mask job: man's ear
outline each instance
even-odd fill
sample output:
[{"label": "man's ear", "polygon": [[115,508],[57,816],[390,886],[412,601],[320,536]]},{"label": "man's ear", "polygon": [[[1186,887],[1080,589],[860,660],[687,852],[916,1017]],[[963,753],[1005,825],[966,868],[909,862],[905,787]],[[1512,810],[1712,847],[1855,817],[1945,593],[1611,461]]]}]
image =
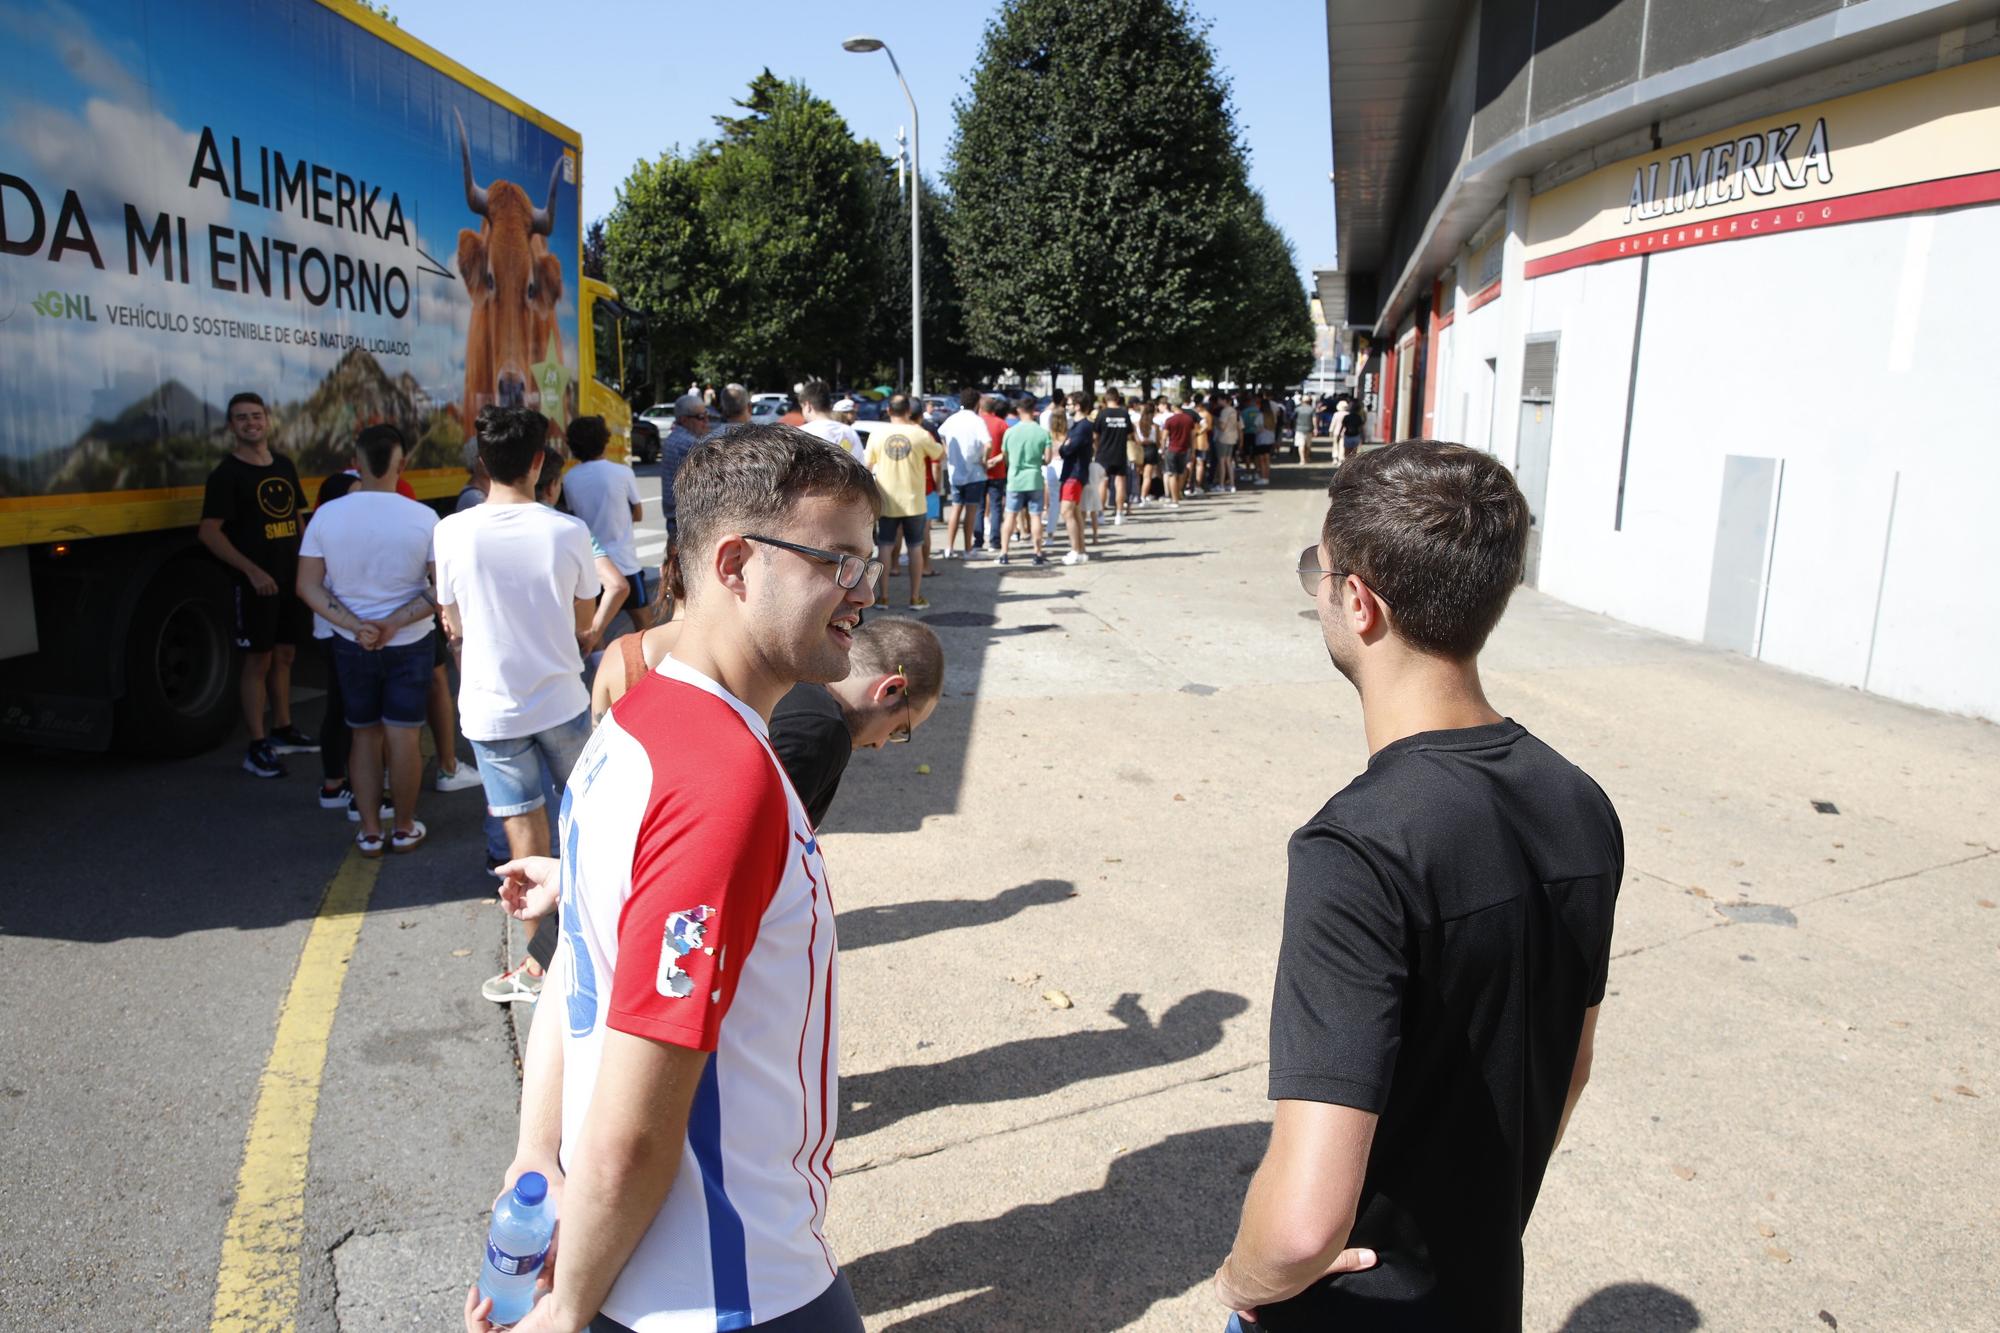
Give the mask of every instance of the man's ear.
[{"label": "man's ear", "polygon": [[899,692],[907,693],[908,681],[906,676],[896,673],[889,673],[876,678],[868,690],[868,697],[876,704],[884,704],[897,696]]},{"label": "man's ear", "polygon": [[745,570],[752,557],[752,544],[739,535],[730,535],[718,543],[712,558],[712,566],[717,582],[740,598],[746,594]]}]

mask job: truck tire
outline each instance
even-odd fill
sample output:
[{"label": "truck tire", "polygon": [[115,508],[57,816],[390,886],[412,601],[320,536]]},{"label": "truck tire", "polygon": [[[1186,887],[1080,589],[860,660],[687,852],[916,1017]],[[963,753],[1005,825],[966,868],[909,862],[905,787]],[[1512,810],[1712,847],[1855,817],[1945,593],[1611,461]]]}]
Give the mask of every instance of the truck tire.
[{"label": "truck tire", "polygon": [[174,758],[204,752],[219,744],[235,724],[238,698],[230,581],[210,560],[181,558],[167,562],[142,593],[128,628],[125,643],[125,690],[117,705],[117,747],[130,753]]}]

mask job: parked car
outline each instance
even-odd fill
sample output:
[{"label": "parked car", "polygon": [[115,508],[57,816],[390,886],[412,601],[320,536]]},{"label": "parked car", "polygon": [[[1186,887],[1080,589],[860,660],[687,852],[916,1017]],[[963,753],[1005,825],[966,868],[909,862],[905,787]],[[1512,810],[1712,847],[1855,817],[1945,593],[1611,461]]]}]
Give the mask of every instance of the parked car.
[{"label": "parked car", "polygon": [[671,430],[675,420],[673,403],[655,403],[634,419],[648,421],[662,437]]},{"label": "parked car", "polygon": [[631,461],[646,464],[657,462],[661,455],[662,434],[654,421],[643,416],[634,419],[631,426],[631,440],[630,447]]},{"label": "parked car", "polygon": [[794,409],[789,395],[781,393],[762,393],[753,395],[751,402],[751,419],[754,424],[765,425],[776,424],[784,414]]}]

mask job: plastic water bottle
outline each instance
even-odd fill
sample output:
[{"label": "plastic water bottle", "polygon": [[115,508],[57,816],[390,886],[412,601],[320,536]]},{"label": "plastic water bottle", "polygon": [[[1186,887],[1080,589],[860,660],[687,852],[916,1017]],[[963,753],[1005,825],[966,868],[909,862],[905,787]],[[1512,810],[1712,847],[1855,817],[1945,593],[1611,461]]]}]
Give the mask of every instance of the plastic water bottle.
[{"label": "plastic water bottle", "polygon": [[510,1326],[526,1316],[534,1303],[534,1287],[541,1274],[556,1223],[555,1209],[547,1197],[547,1180],[540,1172],[524,1172],[493,1209],[481,1274],[478,1283],[479,1293],[494,1303],[487,1320],[495,1326]]}]

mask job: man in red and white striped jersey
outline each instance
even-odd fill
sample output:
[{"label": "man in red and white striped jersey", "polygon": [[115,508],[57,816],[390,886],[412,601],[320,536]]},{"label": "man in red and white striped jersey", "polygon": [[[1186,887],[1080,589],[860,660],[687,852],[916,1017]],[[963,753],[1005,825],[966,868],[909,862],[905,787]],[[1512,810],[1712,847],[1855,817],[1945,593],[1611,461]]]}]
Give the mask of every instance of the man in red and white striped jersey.
[{"label": "man in red and white striped jersey", "polygon": [[[769,714],[794,683],[845,678],[853,632],[879,573],[871,539],[880,501],[871,475],[851,454],[787,426],[745,426],[691,452],[676,481],[687,621],[672,654],[614,704],[577,762],[562,803],[559,876],[562,937],[526,1055],[519,1149],[507,1178],[538,1169],[562,1190],[555,1286],[517,1329],[649,1333],[746,1329],[799,1333],[859,1333],[862,1321],[823,1232],[838,1104],[834,907],[811,820],[769,745]],[[472,1295],[467,1326],[482,1330],[484,1306]]]}]

